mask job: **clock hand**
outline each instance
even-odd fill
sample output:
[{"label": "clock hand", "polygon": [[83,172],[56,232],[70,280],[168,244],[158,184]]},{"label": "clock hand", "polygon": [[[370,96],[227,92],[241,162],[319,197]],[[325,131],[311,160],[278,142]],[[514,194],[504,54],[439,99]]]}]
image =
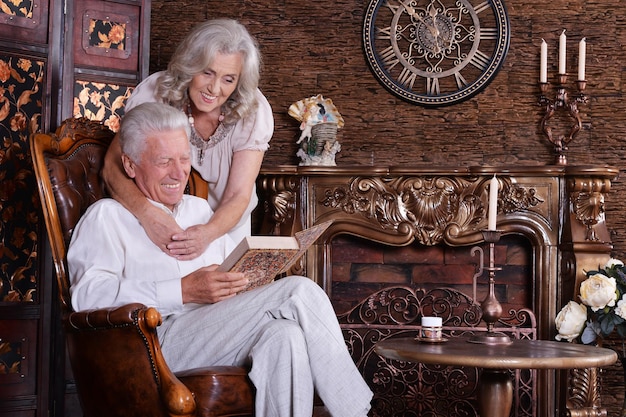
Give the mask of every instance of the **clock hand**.
[{"label": "clock hand", "polygon": [[414,17],[426,26],[433,36],[436,38],[439,36],[439,31],[436,27],[436,26],[431,25],[424,20],[415,10],[415,9],[407,4],[402,3],[402,4],[404,8],[410,16]]},{"label": "clock hand", "polygon": [[434,22],[434,20],[438,13],[438,11],[437,7],[433,5],[433,2],[431,2],[428,7],[428,12]]},{"label": "clock hand", "polygon": [[404,8],[410,16],[414,17],[420,21],[427,26],[428,26],[424,19],[415,11],[415,9],[407,4],[402,3],[402,4]]},{"label": "clock hand", "polygon": [[436,17],[438,13],[438,11],[436,7],[434,7],[432,1],[428,7],[429,14],[431,18],[432,24],[436,31],[435,37],[438,37],[440,33],[437,26]]},{"label": "clock hand", "polygon": [[439,13],[439,9],[434,5],[434,2],[431,2],[427,8],[427,12],[430,17],[434,27],[436,31],[435,38],[436,48],[436,52],[440,52],[440,48],[439,44],[438,39],[442,39],[442,44],[448,47],[451,45],[452,41],[448,36],[448,39],[440,38],[441,33],[437,26],[437,17]]}]

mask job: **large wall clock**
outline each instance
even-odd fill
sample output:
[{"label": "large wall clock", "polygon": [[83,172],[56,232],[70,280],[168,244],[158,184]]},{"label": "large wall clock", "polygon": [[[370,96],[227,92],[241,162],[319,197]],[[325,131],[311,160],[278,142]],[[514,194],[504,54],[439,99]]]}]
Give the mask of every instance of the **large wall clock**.
[{"label": "large wall clock", "polygon": [[496,75],[502,64],[508,51],[510,40],[510,25],[503,0],[370,0],[363,24],[363,39],[366,58],[375,76],[383,86],[399,97],[409,102],[425,106],[438,106],[454,104],[470,98],[485,88]]}]

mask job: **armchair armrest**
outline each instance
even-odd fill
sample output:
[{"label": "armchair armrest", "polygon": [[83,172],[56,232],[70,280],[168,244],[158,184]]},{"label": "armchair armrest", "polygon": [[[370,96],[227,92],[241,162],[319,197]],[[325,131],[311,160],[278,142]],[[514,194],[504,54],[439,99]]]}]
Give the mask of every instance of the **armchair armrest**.
[{"label": "armchair armrest", "polygon": [[[156,309],[135,303],[116,308],[104,309],[70,313],[65,319],[68,347],[74,374],[84,410],[87,415],[123,415],[130,402],[150,416],[195,416],[196,405],[192,392],[172,373],[163,358],[156,332],[156,328],[161,324],[161,315]],[[164,415],[161,405],[164,401],[168,413]],[[107,404],[108,410],[100,410],[103,404]]]},{"label": "armchair armrest", "polygon": [[216,366],[212,367],[199,368],[176,373],[176,376],[195,394],[198,415],[232,416],[247,415],[254,415],[253,407],[255,394],[253,385],[249,379],[248,374],[249,370],[243,367],[227,366]]}]

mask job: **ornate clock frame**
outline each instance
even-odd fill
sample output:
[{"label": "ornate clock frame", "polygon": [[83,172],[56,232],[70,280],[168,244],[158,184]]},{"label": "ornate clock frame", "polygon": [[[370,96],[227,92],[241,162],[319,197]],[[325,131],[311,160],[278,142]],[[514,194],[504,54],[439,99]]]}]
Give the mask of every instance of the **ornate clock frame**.
[{"label": "ornate clock frame", "polygon": [[366,10],[363,25],[363,43],[367,61],[374,75],[382,85],[395,95],[411,103],[426,106],[438,106],[455,104],[471,98],[482,90],[493,80],[503,63],[509,48],[511,34],[509,20],[503,0],[476,1],[472,0],[371,0]]}]

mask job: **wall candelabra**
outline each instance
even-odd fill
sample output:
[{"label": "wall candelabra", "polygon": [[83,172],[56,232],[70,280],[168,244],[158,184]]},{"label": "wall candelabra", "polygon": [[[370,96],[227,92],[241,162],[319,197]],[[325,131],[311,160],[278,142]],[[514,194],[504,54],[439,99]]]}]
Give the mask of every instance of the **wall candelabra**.
[{"label": "wall candelabra", "polygon": [[[573,97],[569,97],[566,87],[567,78],[567,74],[557,74],[556,96],[552,101],[547,96],[550,83],[544,82],[539,83],[541,92],[539,100],[539,104],[545,107],[545,113],[541,121],[541,129],[548,139],[554,146],[556,157],[556,165],[567,165],[567,160],[566,152],[568,148],[568,144],[574,139],[582,127],[582,122],[578,107],[579,104],[587,104],[588,98],[585,93],[586,83],[585,79],[576,81],[577,88],[577,92]],[[558,112],[565,112],[574,122],[566,134],[555,134],[548,123]]]}]

